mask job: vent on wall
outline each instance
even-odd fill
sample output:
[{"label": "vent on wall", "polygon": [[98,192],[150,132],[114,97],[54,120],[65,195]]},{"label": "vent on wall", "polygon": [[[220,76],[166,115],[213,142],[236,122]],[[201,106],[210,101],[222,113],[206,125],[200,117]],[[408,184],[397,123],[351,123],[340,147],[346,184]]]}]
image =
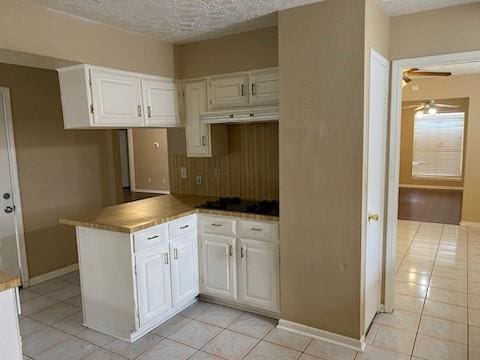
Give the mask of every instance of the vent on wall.
[{"label": "vent on wall", "polygon": [[264,107],[260,108],[224,111],[201,113],[200,118],[201,122],[208,124],[237,123],[251,123],[255,122],[278,121],[279,119],[279,107]]}]

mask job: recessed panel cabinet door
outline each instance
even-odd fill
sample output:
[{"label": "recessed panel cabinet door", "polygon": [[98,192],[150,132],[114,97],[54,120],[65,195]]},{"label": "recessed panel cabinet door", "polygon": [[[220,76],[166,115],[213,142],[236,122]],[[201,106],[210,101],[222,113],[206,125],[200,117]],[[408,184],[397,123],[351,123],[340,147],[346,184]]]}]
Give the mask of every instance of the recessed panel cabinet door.
[{"label": "recessed panel cabinet door", "polygon": [[249,102],[248,79],[248,74],[242,74],[238,75],[233,75],[214,77],[209,79],[208,87],[209,107],[210,110],[221,109],[230,109],[232,108],[248,106]]},{"label": "recessed panel cabinet door", "polygon": [[158,127],[162,127],[179,126],[178,96],[176,83],[170,79],[161,80],[161,79],[141,78],[142,86],[143,102],[145,114],[145,126]]},{"label": "recessed panel cabinet door", "polygon": [[197,234],[195,232],[178,239],[170,242],[170,256],[172,260],[171,267],[172,289],[172,294],[174,306],[181,305],[198,295],[199,289],[198,258]]},{"label": "recessed panel cabinet door", "polygon": [[240,239],[239,248],[240,257],[239,258],[239,302],[250,306],[262,308],[274,311],[278,311],[278,243],[248,239]]},{"label": "recessed panel cabinet door", "polygon": [[250,73],[250,104],[255,106],[262,105],[266,106],[269,105],[277,105],[279,102],[279,82],[278,69],[272,69],[274,70],[269,70],[254,72]]},{"label": "recessed panel cabinet door", "polygon": [[184,85],[185,123],[186,132],[187,156],[192,157],[210,157],[212,154],[212,150],[210,134],[210,125],[200,123],[200,114],[206,111],[206,104],[207,100],[206,93],[206,80],[189,82]]},{"label": "recessed panel cabinet door", "polygon": [[171,292],[169,247],[168,245],[155,248],[150,251],[143,252],[136,256],[137,282],[137,290],[138,292],[140,327],[168,312],[172,309],[172,299]]},{"label": "recessed panel cabinet door", "polygon": [[236,300],[236,275],[235,244],[235,238],[217,235],[207,234],[201,234],[201,259],[202,263],[201,284],[201,292],[205,294],[231,300]]},{"label": "recessed panel cabinet door", "polygon": [[110,70],[90,69],[90,75],[93,105],[94,125],[113,126],[122,126],[131,127],[144,125],[140,84],[139,76],[134,74],[125,73],[118,71]]}]

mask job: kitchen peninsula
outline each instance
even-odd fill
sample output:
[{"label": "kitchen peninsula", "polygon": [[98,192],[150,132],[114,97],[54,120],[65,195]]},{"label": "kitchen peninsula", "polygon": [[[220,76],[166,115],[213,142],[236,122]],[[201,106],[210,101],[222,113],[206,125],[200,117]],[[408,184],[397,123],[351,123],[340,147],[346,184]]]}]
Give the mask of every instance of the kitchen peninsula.
[{"label": "kitchen peninsula", "polygon": [[0,347],[2,354],[0,357],[3,359],[20,360],[23,358],[22,353],[20,333],[18,316],[19,310],[18,294],[17,290],[21,283],[20,278],[16,276],[12,276],[0,271]]},{"label": "kitchen peninsula", "polygon": [[187,307],[197,300],[198,295],[208,300],[276,317],[279,312],[278,286],[279,270],[278,217],[251,213],[199,208],[202,204],[215,198],[202,196],[176,195],[166,195],[104,208],[87,216],[77,216],[59,219],[61,223],[76,226],[84,321],[85,326],[121,339],[133,342]]}]

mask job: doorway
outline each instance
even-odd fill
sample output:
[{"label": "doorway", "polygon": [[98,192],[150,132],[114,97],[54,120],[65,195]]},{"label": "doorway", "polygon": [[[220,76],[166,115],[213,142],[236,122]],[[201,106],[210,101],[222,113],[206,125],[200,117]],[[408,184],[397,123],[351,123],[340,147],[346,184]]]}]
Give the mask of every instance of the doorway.
[{"label": "doorway", "polygon": [[[452,106],[449,111],[440,111],[441,105],[430,108],[432,104],[442,104],[448,99],[434,95],[433,89],[439,89],[438,82],[435,87],[423,86],[423,90],[430,89],[429,97],[420,101],[416,99],[414,104],[406,104],[404,100],[413,100],[404,96],[404,77],[406,69],[458,69],[459,65],[474,64],[478,68],[480,61],[480,51],[409,59],[395,60],[392,65],[392,89],[389,160],[386,238],[385,286],[385,312],[392,312],[395,307],[395,282],[398,265],[397,260],[398,254],[410,250],[417,259],[408,263],[409,274],[415,276],[408,278],[432,278],[432,274],[440,277],[466,274],[467,270],[463,269],[454,273],[454,266],[464,265],[463,261],[458,261],[458,253],[450,259],[449,251],[455,247],[455,251],[467,251],[462,237],[467,228],[458,227],[458,220],[447,220],[459,215],[448,213],[442,204],[457,204],[456,212],[460,212],[461,225],[475,225],[464,221],[467,208],[460,208],[471,205],[464,203],[467,195],[463,193],[463,200],[458,204],[458,191],[463,191],[463,185],[457,185],[464,179],[463,170],[464,156],[468,159],[469,153],[461,148],[462,142],[461,136],[468,134],[460,134],[460,123],[467,120],[459,117],[466,115],[456,106]],[[421,145],[416,150],[418,159],[411,159],[410,175],[421,180],[432,180],[426,178],[434,178],[447,181],[435,188],[425,189],[426,185],[401,186],[401,151],[405,141],[402,137],[402,111],[411,106],[416,112],[411,119],[418,127]],[[399,221],[399,217],[412,216],[412,214],[406,215],[402,202],[407,202],[408,206],[417,203],[417,210],[428,197],[438,204],[430,202],[431,212],[430,217],[413,221],[407,219]],[[439,167],[434,161],[444,155],[447,147],[452,161]],[[414,288],[431,286],[430,279],[426,285],[406,287],[405,291]],[[448,120],[448,128],[441,124]],[[406,237],[410,238],[408,244],[404,241]],[[432,219],[432,214],[440,218]],[[439,139],[439,135],[448,137]],[[446,270],[447,264],[452,270]],[[431,256],[430,262],[425,258]],[[454,96],[459,99],[464,96]],[[453,136],[454,131],[459,134]],[[406,249],[401,248],[406,244]]]},{"label": "doorway", "polygon": [[25,246],[22,213],[16,159],[11,110],[9,89],[0,87],[0,169],[3,169],[0,173],[0,270],[11,275],[20,276],[24,285],[28,284],[28,271]]}]

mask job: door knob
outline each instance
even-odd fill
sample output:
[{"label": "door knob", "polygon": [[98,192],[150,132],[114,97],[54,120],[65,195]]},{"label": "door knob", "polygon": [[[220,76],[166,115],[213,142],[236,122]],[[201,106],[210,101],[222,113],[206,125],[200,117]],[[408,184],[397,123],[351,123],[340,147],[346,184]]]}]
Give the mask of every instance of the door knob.
[{"label": "door knob", "polygon": [[13,213],[14,209],[14,208],[10,206],[6,206],[8,207],[5,207],[4,212],[8,214]]},{"label": "door knob", "polygon": [[377,214],[370,213],[368,216],[368,220],[369,222],[372,221],[379,221],[380,216]]}]

